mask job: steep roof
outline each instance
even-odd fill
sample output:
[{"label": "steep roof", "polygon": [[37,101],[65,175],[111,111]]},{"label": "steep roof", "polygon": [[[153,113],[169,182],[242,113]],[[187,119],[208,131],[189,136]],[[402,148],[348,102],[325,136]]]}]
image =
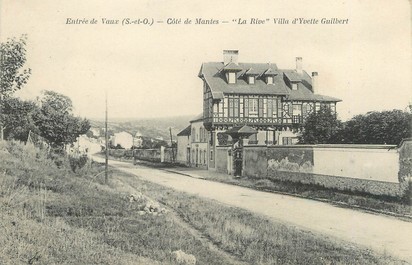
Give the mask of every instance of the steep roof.
[{"label": "steep roof", "polygon": [[252,68],[250,68],[244,73],[247,75],[253,75],[251,76],[255,75],[259,75],[262,73]]},{"label": "steep roof", "polygon": [[[226,80],[225,73],[221,70],[226,66],[221,62],[210,62],[202,64],[199,74],[199,77],[204,79],[210,88],[213,98],[218,99],[223,98],[223,94],[244,94],[267,95],[283,95],[292,100],[324,101],[337,102],[342,100],[332,97],[314,94],[312,91],[312,80],[309,74],[305,71],[301,74],[297,73],[296,70],[284,69],[278,69],[277,64],[267,63],[238,63],[237,65],[241,70],[236,73],[236,84],[228,84]],[[251,68],[254,74],[259,74],[254,84],[249,84],[244,76]],[[264,75],[273,75],[273,84],[267,84]],[[298,90],[291,90],[291,83],[298,83]]]},{"label": "steep roof", "polygon": [[233,62],[231,62],[229,63],[223,67],[223,70],[236,71],[241,71],[242,69],[239,65]]},{"label": "steep roof", "polygon": [[191,134],[191,125],[188,126],[177,134],[177,136],[190,136]]}]

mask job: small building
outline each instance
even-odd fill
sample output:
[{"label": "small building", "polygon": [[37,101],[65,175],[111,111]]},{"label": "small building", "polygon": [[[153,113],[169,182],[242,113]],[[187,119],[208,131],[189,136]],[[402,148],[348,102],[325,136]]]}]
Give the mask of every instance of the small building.
[{"label": "small building", "polygon": [[209,133],[205,128],[203,124],[203,114],[201,114],[190,121],[190,125],[183,130],[177,134],[177,161],[193,167],[207,168],[208,162],[208,149]]},{"label": "small building", "polygon": [[203,124],[203,114],[200,114],[191,121],[190,122],[191,126],[190,145],[190,165],[194,167],[198,167],[207,168],[208,156],[207,158],[208,143],[209,135]]},{"label": "small building", "polygon": [[67,150],[69,154],[76,155],[86,155],[90,156],[93,154],[99,153],[102,149],[101,145],[98,140],[94,138],[90,138],[85,135],[79,135],[81,136],[77,137],[76,142],[73,143],[66,146],[66,150]]},{"label": "small building", "polygon": [[133,145],[135,148],[139,148],[143,146],[143,135],[138,131],[133,138]]},{"label": "small building", "polygon": [[177,134],[177,147],[176,162],[187,165],[190,165],[190,141],[191,129],[191,125],[188,125],[188,126]]},{"label": "small building", "polygon": [[101,136],[100,131],[101,133],[101,129],[97,127],[92,127],[88,130],[93,134],[93,137],[97,138]]},{"label": "small building", "polygon": [[111,140],[112,145],[116,147],[118,145],[125,149],[131,149],[133,145],[133,137],[130,133],[123,131],[124,132],[115,133]]}]

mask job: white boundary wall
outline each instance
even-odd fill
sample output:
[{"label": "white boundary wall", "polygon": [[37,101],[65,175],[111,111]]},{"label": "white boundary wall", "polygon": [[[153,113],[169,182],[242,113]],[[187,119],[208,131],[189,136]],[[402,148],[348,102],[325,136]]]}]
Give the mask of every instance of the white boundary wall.
[{"label": "white boundary wall", "polygon": [[398,177],[399,167],[399,154],[397,149],[390,148],[393,146],[382,146],[371,148],[366,146],[349,148],[347,144],[345,147],[327,147],[317,146],[313,148],[314,154],[313,153],[314,162],[313,173],[317,174],[337,176],[352,178],[399,183]]}]

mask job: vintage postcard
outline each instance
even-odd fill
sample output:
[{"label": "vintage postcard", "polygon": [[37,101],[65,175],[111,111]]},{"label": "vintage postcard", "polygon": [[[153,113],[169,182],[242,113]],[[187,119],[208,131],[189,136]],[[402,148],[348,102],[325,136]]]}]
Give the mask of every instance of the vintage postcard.
[{"label": "vintage postcard", "polygon": [[1,219],[0,264],[369,264],[412,264],[412,79],[411,2],[406,0],[276,1],[204,1],[126,0],[116,1],[0,0],[1,83],[0,92],[0,204]]}]

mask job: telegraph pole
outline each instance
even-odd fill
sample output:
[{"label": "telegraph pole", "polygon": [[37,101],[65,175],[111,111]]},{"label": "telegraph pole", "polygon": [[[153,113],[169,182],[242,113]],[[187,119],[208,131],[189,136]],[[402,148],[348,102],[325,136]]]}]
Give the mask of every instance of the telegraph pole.
[{"label": "telegraph pole", "polygon": [[105,97],[105,182],[107,185],[108,181],[108,162],[109,153],[108,134],[108,111],[107,96],[107,92],[106,90]]}]

